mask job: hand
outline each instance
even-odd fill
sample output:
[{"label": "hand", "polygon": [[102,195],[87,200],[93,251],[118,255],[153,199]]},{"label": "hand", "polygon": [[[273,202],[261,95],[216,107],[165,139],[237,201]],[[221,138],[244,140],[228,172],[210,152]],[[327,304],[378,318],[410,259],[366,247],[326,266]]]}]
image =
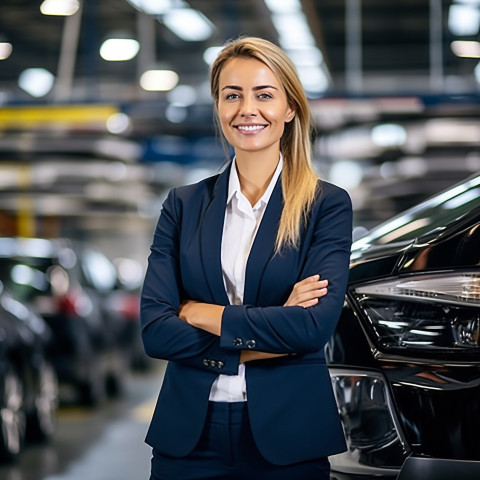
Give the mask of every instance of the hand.
[{"label": "hand", "polygon": [[283,306],[301,306],[305,308],[316,305],[319,299],[327,294],[328,280],[320,280],[320,275],[317,274],[306,278],[295,284],[287,301]]}]

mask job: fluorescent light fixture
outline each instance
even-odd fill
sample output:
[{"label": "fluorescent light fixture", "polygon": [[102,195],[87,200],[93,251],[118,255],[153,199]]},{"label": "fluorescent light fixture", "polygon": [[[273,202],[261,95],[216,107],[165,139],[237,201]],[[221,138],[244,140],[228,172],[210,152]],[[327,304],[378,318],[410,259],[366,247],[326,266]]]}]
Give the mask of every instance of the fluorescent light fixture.
[{"label": "fluorescent light fixture", "polygon": [[322,64],[323,60],[323,56],[321,52],[317,47],[311,46],[307,46],[303,48],[301,47],[293,49],[288,49],[287,53],[290,59],[298,66],[316,66]]},{"label": "fluorescent light fixture", "polygon": [[177,73],[171,70],[150,70],[143,73],[140,79],[140,84],[143,89],[149,91],[168,91],[173,89],[177,85],[178,81],[178,77]]},{"label": "fluorescent light fixture", "polygon": [[124,38],[111,38],[104,41],[100,49],[100,54],[103,59],[107,61],[127,61],[135,57],[139,50],[140,46],[138,41],[134,39]]},{"label": "fluorescent light fixture", "polygon": [[18,82],[19,86],[25,91],[34,97],[42,97],[49,93],[53,86],[55,78],[48,70],[41,68],[30,68],[25,70],[20,74]]},{"label": "fluorescent light fixture", "polygon": [[301,81],[307,93],[316,94],[322,93],[326,91],[331,80],[327,69],[323,60],[323,56],[320,50],[316,47],[316,43],[309,26],[299,0],[286,0],[282,1],[274,0],[265,0],[265,4],[272,13],[271,18],[278,35],[280,45],[287,53],[296,67]]},{"label": "fluorescent light fixture", "polygon": [[327,75],[323,66],[300,66],[302,65],[296,67],[303,86],[307,93],[317,94],[322,93],[326,91],[329,85],[329,79]]},{"label": "fluorescent light fixture", "polygon": [[316,45],[307,22],[303,13],[298,11],[297,13],[287,14],[272,14],[272,21],[279,35],[279,41],[284,49],[295,48],[305,46],[311,46]]},{"label": "fluorescent light fixture", "polygon": [[474,41],[460,41],[458,40],[451,43],[451,49],[454,54],[459,57],[466,58],[480,58],[480,42]]},{"label": "fluorescent light fixture", "polygon": [[265,3],[268,9],[273,13],[292,13],[297,12],[301,10],[301,5],[299,0],[265,0]]},{"label": "fluorescent light fixture", "polygon": [[214,46],[206,49],[203,55],[203,59],[207,65],[211,66],[215,60],[222,49],[224,47],[220,46]]},{"label": "fluorescent light fixture", "polygon": [[200,12],[190,8],[175,8],[165,13],[163,20],[164,24],[176,35],[183,40],[188,41],[202,41],[207,39],[213,34],[213,24]]},{"label": "fluorescent light fixture", "polygon": [[172,8],[173,0],[126,0],[133,6],[138,10],[151,15],[159,15],[163,14]]},{"label": "fluorescent light fixture", "polygon": [[13,48],[11,43],[5,42],[0,42],[0,60],[4,60],[8,58],[11,54]]},{"label": "fluorescent light fixture", "polygon": [[467,4],[452,4],[449,9],[448,24],[449,29],[454,35],[463,36],[470,36],[475,35],[479,32],[480,22],[480,10],[475,5]]},{"label": "fluorescent light fixture", "polygon": [[45,15],[58,16],[70,16],[76,13],[80,7],[79,0],[44,0],[40,7],[41,13]]}]

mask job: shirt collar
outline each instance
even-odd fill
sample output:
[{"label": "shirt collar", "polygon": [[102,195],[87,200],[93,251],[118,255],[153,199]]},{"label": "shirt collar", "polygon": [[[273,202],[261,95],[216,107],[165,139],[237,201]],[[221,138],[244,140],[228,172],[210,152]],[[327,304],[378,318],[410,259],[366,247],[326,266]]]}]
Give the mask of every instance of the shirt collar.
[{"label": "shirt collar", "polygon": [[[236,159],[234,158],[232,162],[232,166],[230,171],[228,191],[227,204],[230,203],[234,195],[241,192],[240,184],[237,171],[236,164]],[[281,152],[280,157],[276,169],[268,186],[266,190],[258,202],[268,203],[268,201],[279,177],[282,170],[283,164],[283,157]]]}]

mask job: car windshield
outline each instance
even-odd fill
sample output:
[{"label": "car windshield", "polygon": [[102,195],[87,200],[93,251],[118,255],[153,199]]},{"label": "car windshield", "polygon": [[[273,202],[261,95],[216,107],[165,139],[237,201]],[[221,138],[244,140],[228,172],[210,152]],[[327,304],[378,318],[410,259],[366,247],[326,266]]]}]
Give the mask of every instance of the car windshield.
[{"label": "car windshield", "polygon": [[401,242],[407,242],[429,233],[443,229],[449,224],[476,208],[480,208],[480,176],[476,176],[441,193],[400,214],[371,230],[364,236],[358,239],[352,246],[352,250],[362,250],[371,245],[383,245]]}]

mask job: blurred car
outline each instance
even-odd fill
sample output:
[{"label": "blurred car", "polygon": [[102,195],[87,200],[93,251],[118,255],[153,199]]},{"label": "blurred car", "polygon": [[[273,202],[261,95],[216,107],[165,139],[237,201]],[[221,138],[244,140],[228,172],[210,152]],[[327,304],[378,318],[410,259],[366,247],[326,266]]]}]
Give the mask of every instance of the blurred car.
[{"label": "blurred car", "polygon": [[115,289],[116,280],[115,267],[103,253],[87,245],[63,239],[19,238],[0,238],[0,279],[19,300],[27,303],[46,320],[53,332],[54,338],[49,352],[60,382],[61,398],[92,405],[98,404],[109,393],[116,394],[121,390],[127,362],[122,351],[121,338],[123,334],[124,323],[109,307],[108,297]]},{"label": "blurred car", "polygon": [[13,460],[21,453],[26,440],[31,441],[46,440],[54,434],[58,399],[58,386],[55,372],[47,357],[46,348],[52,337],[50,330],[42,318],[37,315],[6,292],[0,282],[0,461]]},{"label": "blurred car", "polygon": [[153,367],[154,361],[146,355],[144,349],[141,337],[140,318],[140,292],[144,276],[144,270],[139,262],[130,258],[116,258],[113,262],[116,268],[117,274],[117,282],[115,290],[109,298],[109,309],[124,321],[123,335],[123,340],[124,352],[129,356],[129,363],[132,370],[141,371],[145,371]]},{"label": "blurred car", "polygon": [[336,330],[326,349],[330,373],[348,444],[348,452],[331,458],[333,480],[374,479],[470,480],[480,477],[480,451],[478,447],[480,422],[480,176],[476,175],[408,210],[374,229],[354,243],[352,249],[349,284],[341,317]]},{"label": "blurred car", "polygon": [[130,289],[119,283],[108,300],[108,306],[112,312],[120,318],[123,322],[122,332],[119,338],[128,362],[129,367],[133,370],[142,371],[148,370],[152,364],[152,359],[145,354],[141,338],[140,317],[139,319],[140,305],[140,293],[138,289]]}]

